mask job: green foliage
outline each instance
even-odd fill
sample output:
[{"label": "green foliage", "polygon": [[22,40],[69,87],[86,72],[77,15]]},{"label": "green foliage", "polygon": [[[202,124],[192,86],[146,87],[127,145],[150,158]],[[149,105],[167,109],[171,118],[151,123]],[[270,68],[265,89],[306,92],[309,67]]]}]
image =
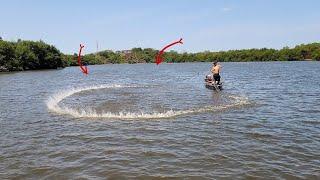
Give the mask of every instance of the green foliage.
[{"label": "green foliage", "polygon": [[72,55],[62,55],[63,62],[64,66],[74,66],[78,65],[77,60],[77,56],[78,56],[76,53]]},{"label": "green foliage", "polygon": [[[309,44],[301,44],[293,48],[285,47],[279,50],[265,48],[257,49],[234,50],[215,52],[206,51],[197,53],[179,53],[175,51],[170,51],[163,54],[164,61],[169,63],[192,62],[207,62],[218,61],[222,62],[235,61],[286,61],[309,60],[320,60],[320,43],[313,43]],[[42,41],[25,41],[20,39],[16,42],[11,42],[5,41],[0,38],[0,70],[6,70],[13,71],[18,70],[41,69],[54,69],[59,67],[74,66],[78,66],[77,58],[78,56],[76,53],[72,55],[63,54],[53,46],[47,44]],[[91,65],[96,64],[105,64],[110,63],[114,64],[123,63],[154,63],[157,55],[159,51],[151,48],[132,48],[131,50],[117,51],[106,50],[93,54],[88,54],[81,57],[83,64]]]},{"label": "green foliage", "polygon": [[0,43],[0,65],[10,71],[20,70],[39,69],[55,69],[59,67],[64,67],[62,59],[62,55],[59,50],[52,46],[47,44],[42,41],[35,42],[33,41],[25,41],[19,40],[16,42],[9,42],[1,40]]},{"label": "green foliage", "polygon": [[[320,60],[320,43],[311,43],[313,44],[301,45],[297,46],[294,48],[285,47],[279,50],[266,48],[258,49],[232,50],[227,51],[213,52],[207,51],[196,53],[178,53],[174,51],[165,52],[163,55],[164,61],[169,63],[174,62],[174,63],[187,62],[206,62],[219,61],[223,62],[236,61],[244,62],[249,61],[291,61],[304,60],[308,59]],[[155,62],[155,58],[158,52],[159,51],[149,48],[144,49],[140,48],[132,48],[134,49],[124,51],[120,51],[114,52],[109,50],[100,52],[98,54],[106,59],[106,63],[151,63]],[[92,59],[91,62],[95,62]]]},{"label": "green foliage", "polygon": [[12,69],[12,66],[15,66],[16,62],[15,61],[15,44],[10,42],[2,41],[0,41],[0,66],[3,66],[8,69]]}]

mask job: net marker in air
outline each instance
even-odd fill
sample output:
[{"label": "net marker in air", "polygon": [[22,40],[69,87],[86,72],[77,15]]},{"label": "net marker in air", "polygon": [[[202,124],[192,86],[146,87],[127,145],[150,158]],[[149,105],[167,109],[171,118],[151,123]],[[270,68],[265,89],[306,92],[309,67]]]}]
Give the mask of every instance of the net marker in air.
[{"label": "net marker in air", "polygon": [[81,54],[82,50],[84,47],[84,45],[80,44],[80,48],[78,56],[78,63],[82,72],[87,75],[88,74],[88,70],[87,66],[83,66],[81,62]]},{"label": "net marker in air", "polygon": [[156,64],[159,65],[163,60],[162,56],[165,50],[170,47],[176,44],[183,44],[182,40],[184,39],[180,38],[180,40],[174,42],[166,46],[160,51],[159,52],[156,57]]}]

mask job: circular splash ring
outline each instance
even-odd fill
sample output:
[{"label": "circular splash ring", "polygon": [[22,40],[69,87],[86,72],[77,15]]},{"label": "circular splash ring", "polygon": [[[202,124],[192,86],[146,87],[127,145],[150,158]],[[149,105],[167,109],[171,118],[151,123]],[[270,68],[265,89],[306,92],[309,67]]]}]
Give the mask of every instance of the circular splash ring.
[{"label": "circular splash ring", "polygon": [[101,89],[130,88],[139,87],[137,86],[124,86],[114,84],[116,85],[102,85],[94,86],[79,88],[74,88],[67,90],[58,92],[50,97],[49,98],[46,103],[49,110],[58,114],[65,115],[70,115],[74,117],[81,118],[102,118],[125,119],[152,119],[167,118],[184,115],[188,114],[197,113],[212,111],[219,111],[230,108],[249,104],[249,102],[246,98],[234,96],[228,96],[234,100],[232,104],[220,106],[207,106],[199,108],[180,110],[177,111],[171,110],[164,112],[145,113],[141,112],[140,113],[124,112],[115,113],[109,112],[98,113],[93,109],[78,110],[61,105],[58,104],[66,98],[74,94],[85,91]]}]

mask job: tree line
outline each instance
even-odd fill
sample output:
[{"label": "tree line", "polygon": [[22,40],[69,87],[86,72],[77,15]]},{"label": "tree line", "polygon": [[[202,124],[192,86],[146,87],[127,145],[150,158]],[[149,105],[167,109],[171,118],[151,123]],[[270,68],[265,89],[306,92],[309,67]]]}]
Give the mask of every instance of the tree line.
[{"label": "tree line", "polygon": [[[260,61],[290,61],[313,60],[320,60],[320,43],[312,43],[308,44],[304,44],[298,45],[293,48],[285,47],[279,50],[267,48],[255,49],[234,50],[214,52],[207,51],[195,53],[186,53],[188,52],[180,53],[173,51],[165,52],[163,57],[166,62],[171,63],[194,62],[210,62],[214,61],[227,62],[237,62]],[[132,48],[131,50],[121,51],[114,51],[108,50],[86,55],[82,58],[84,63],[88,64],[129,63],[154,63],[156,55],[160,51],[150,48]],[[65,55],[65,59],[67,59],[68,65],[77,65],[75,60],[78,54],[72,55]]]},{"label": "tree line", "polygon": [[[207,62],[218,61],[223,62],[240,61],[287,61],[310,60],[320,60],[320,43],[311,43],[298,45],[293,48],[285,47],[279,50],[267,48],[255,49],[234,50],[214,52],[208,51],[193,53],[180,53],[173,51],[165,52],[163,57],[166,62],[171,63],[194,62]],[[12,71],[38,69],[55,69],[60,67],[73,66],[77,66],[77,54],[70,55],[61,53],[57,48],[42,41],[25,41],[19,40],[16,42],[10,42],[2,40],[0,36],[0,71]],[[83,63],[88,65],[101,64],[106,64],[110,63],[114,64],[123,63],[154,63],[156,55],[160,51],[150,48],[132,48],[131,50],[117,51],[107,50],[89,54],[82,56]]]},{"label": "tree line", "polygon": [[19,71],[23,70],[44,69],[56,69],[60,67],[65,67],[65,64],[62,58],[62,53],[58,49],[51,45],[46,44],[42,41],[25,41],[19,40],[16,42],[11,42],[5,41],[0,38],[0,71]]}]

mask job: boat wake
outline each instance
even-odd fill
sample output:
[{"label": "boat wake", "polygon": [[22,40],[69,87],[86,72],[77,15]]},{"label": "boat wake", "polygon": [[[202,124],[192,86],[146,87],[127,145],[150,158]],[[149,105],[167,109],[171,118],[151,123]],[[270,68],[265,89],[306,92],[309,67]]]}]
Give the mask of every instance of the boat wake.
[{"label": "boat wake", "polygon": [[212,106],[214,105],[182,110],[169,110],[165,112],[157,112],[147,113],[141,112],[137,113],[133,112],[120,112],[116,113],[110,112],[103,112],[99,113],[95,110],[91,108],[74,109],[66,106],[61,103],[59,103],[68,97],[78,93],[91,90],[106,89],[129,88],[135,88],[139,86],[128,86],[118,85],[114,85],[102,85],[94,86],[79,88],[74,88],[67,90],[61,91],[53,95],[47,100],[46,104],[49,110],[52,112],[63,115],[70,115],[74,117],[81,118],[102,118],[125,119],[150,119],[163,118],[167,118],[189,114],[196,113],[218,111],[220,111],[232,108],[239,107],[250,104],[247,98],[236,96],[227,96],[233,101],[229,104],[225,105]]}]

